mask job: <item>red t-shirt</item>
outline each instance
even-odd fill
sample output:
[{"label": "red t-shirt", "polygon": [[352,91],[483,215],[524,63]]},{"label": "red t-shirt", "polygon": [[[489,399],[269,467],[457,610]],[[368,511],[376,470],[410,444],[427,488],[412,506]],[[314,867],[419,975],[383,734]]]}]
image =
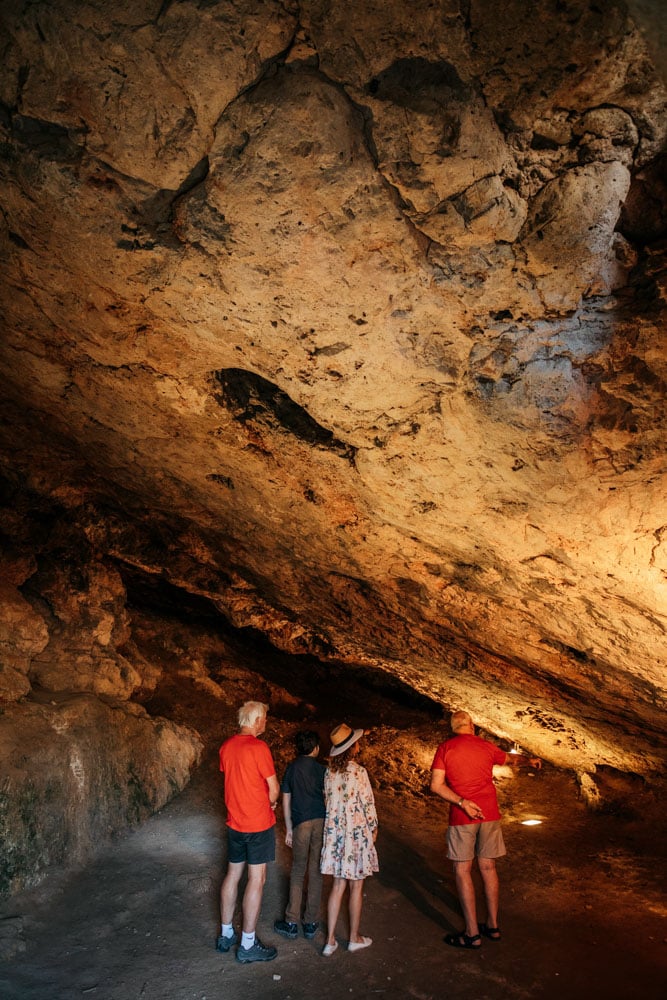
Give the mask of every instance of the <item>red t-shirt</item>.
[{"label": "red t-shirt", "polygon": [[[483,812],[484,821],[498,820],[500,817],[495,786],[493,782],[493,764],[505,764],[507,756],[505,752],[491,742],[470,734],[460,734],[438,745],[431,769],[444,770],[446,784],[461,797],[475,802]],[[464,825],[482,821],[469,818],[466,813],[455,804],[450,803],[449,825]]]},{"label": "red t-shirt", "polygon": [[225,775],[224,794],[227,811],[227,825],[238,832],[249,833],[261,832],[275,825],[276,819],[270,804],[267,781],[276,772],[269,747],[256,737],[248,734],[237,734],[223,743],[219,750],[220,769]]}]

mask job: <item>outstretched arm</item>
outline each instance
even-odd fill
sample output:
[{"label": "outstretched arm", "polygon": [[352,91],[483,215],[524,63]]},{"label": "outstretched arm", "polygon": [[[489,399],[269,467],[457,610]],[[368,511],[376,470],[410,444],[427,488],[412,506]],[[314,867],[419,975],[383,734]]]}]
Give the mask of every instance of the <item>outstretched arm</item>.
[{"label": "outstretched arm", "polygon": [[527,755],[514,753],[506,753],[506,764],[512,766],[528,766],[537,769],[541,769],[542,765],[541,759],[536,757],[531,757]]}]

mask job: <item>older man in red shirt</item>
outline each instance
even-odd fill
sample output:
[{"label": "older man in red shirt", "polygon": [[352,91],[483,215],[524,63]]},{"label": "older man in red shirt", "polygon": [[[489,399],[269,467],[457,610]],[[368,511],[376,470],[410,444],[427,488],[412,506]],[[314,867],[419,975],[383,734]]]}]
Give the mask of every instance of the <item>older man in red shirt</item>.
[{"label": "older man in red shirt", "polygon": [[248,877],[243,899],[243,915],[242,938],[236,954],[237,961],[244,963],[273,960],[278,953],[274,947],[266,946],[256,937],[255,930],[260,911],[268,861],[275,861],[275,810],[280,791],[271,752],[259,736],[265,732],[268,705],[252,701],[244,704],[238,712],[239,733],[224,742],[219,751],[220,769],[225,775],[224,791],[227,814],[228,849],[228,868],[221,887],[221,933],[216,942],[217,949],[225,954],[239,940],[232,923],[240,880],[247,864]]},{"label": "older man in red shirt", "polygon": [[[481,946],[481,934],[497,942],[501,937],[498,920],[499,885],[495,859],[504,855],[506,851],[500,826],[500,816],[493,776],[493,765],[528,765],[538,768],[542,766],[539,759],[517,754],[508,754],[492,743],[476,736],[471,716],[466,711],[456,711],[451,718],[452,738],[439,745],[432,764],[431,790],[450,804],[449,825],[447,833],[448,858],[453,861],[456,886],[465,921],[463,932],[446,935],[444,940],[450,947],[477,948]],[[483,884],[487,910],[487,922],[478,924],[475,892],[472,876],[472,865],[476,855]]]}]

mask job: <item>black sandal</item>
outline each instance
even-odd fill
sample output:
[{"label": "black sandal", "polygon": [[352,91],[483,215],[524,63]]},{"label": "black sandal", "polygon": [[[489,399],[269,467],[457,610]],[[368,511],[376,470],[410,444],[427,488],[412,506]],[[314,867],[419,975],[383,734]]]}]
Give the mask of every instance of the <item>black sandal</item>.
[{"label": "black sandal", "polygon": [[453,947],[471,949],[476,949],[480,947],[481,943],[481,938],[480,934],[469,936],[464,932],[454,933],[445,935],[444,942],[448,945]]},{"label": "black sandal", "polygon": [[496,942],[501,940],[501,933],[499,927],[491,927],[484,923],[479,923],[479,931],[486,937],[491,940]]}]

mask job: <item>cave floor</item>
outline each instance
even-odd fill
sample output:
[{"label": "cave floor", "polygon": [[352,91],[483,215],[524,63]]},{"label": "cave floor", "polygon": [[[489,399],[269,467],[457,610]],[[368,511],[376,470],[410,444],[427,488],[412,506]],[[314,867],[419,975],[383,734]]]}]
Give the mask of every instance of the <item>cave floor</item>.
[{"label": "cave floor", "polygon": [[[197,726],[207,742],[204,760],[185,791],[142,826],[101,847],[95,858],[79,870],[52,875],[34,889],[24,891],[0,908],[0,944],[16,953],[0,966],[0,996],[5,1000],[257,1000],[274,996],[286,1000],[367,997],[470,1000],[607,997],[616,1000],[664,997],[667,980],[667,854],[664,816],[654,795],[646,797],[647,816],[592,813],[581,803],[573,777],[548,766],[538,773],[519,772],[498,779],[508,856],[500,862],[502,943],[486,941],[478,952],[456,950],[443,945],[444,934],[461,926],[450,866],[444,856],[445,807],[424,790],[423,775],[406,783],[404,755],[392,753],[393,732],[414,733],[433,748],[446,733],[443,723],[416,710],[380,704],[382,695],[370,693],[365,707],[383,721],[374,738],[367,737],[360,759],[374,776],[374,761],[385,768],[376,794],[380,823],[378,844],[381,872],[366,881],[361,931],[373,937],[373,947],[351,956],[342,946],[330,959],[321,957],[322,936],[288,942],[273,933],[273,920],[283,915],[290,863],[279,816],[277,861],[269,870],[258,932],[263,940],[279,947],[276,961],[246,967],[216,952],[218,889],[224,866],[225,841],[216,747],[234,729],[232,703],[212,712],[210,698],[182,678],[177,719]],[[275,711],[266,732],[281,774],[296,721]],[[327,732],[340,718],[329,700],[326,712],[307,724]],[[519,819],[530,814],[544,817],[541,827],[524,828]],[[166,713],[171,696],[148,707]],[[345,926],[341,921],[339,939],[345,942]]]}]

